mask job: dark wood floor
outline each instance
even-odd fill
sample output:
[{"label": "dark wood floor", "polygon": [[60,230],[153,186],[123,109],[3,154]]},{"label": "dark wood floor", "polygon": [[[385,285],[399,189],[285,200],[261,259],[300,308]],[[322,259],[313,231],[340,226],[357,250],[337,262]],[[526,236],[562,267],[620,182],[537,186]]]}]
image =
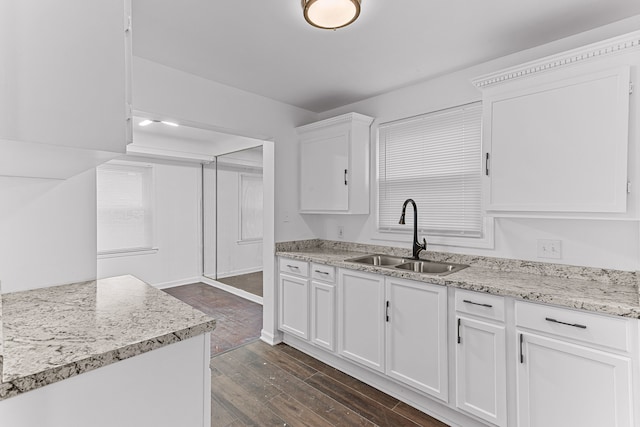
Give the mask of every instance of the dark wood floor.
[{"label": "dark wood floor", "polygon": [[345,426],[394,427],[405,426],[446,427],[446,425],[399,401],[285,344],[270,346],[258,339],[262,323],[262,306],[202,283],[165,289],[166,292],[216,318],[217,326],[211,336],[212,356],[211,362],[212,380],[212,427],[275,426]]},{"label": "dark wood floor", "polygon": [[250,301],[203,283],[197,283],[182,286],[164,289],[164,291],[188,304],[213,317],[217,320],[216,328],[211,334],[211,355],[219,354],[239,346],[258,339],[261,333],[262,325],[262,305]]},{"label": "dark wood floor", "polygon": [[223,283],[261,297],[263,296],[263,278],[262,271],[257,272],[217,279],[216,280]]},{"label": "dark wood floor", "polygon": [[261,341],[256,341],[212,358],[212,427],[267,426],[375,426],[393,427],[404,426],[446,427],[446,425],[407,405],[289,346],[282,344],[272,347]]}]

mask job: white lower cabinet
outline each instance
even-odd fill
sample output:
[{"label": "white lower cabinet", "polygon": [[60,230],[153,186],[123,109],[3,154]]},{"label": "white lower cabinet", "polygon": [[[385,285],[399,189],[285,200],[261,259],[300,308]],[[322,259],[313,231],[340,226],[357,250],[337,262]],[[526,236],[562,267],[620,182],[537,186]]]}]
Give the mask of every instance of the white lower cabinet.
[{"label": "white lower cabinet", "polygon": [[461,315],[457,316],[458,341],[456,347],[455,363],[456,375],[456,406],[461,409],[489,422],[501,427],[506,426],[506,366],[505,343],[505,326]]},{"label": "white lower cabinet", "polygon": [[447,318],[447,287],[413,281],[391,278],[386,278],[386,284],[386,375],[444,401],[448,401]]},{"label": "white lower cabinet", "polygon": [[507,426],[506,333],[504,321],[504,301],[502,297],[460,290],[456,290],[455,295],[456,314],[455,377],[456,394],[455,392],[456,407],[492,424],[502,427]]},{"label": "white lower cabinet", "polygon": [[631,426],[631,362],[629,358],[533,334],[521,333],[523,340],[523,358],[517,370],[518,388],[519,427],[564,427],[569,426],[592,427],[616,427]]},{"label": "white lower cabinet", "polygon": [[[450,292],[443,286],[296,260],[279,258],[279,327],[287,342],[332,363],[347,373],[360,377],[386,392],[407,397],[406,402],[426,411],[437,409],[434,414],[450,411],[447,415],[455,425],[513,427],[640,427],[635,421],[640,405],[636,401],[638,393],[640,334],[638,321],[511,299],[486,293],[455,289]],[[430,404],[418,403],[422,399],[430,400]]]},{"label": "white lower cabinet", "polygon": [[335,267],[319,264],[312,263],[310,272],[311,282],[311,293],[310,297],[311,317],[311,335],[310,339],[311,343],[332,352],[335,351],[336,306],[335,283]]},{"label": "white lower cabinet", "polygon": [[330,351],[335,351],[335,284],[313,280],[311,283],[311,342]]},{"label": "white lower cabinet", "polygon": [[309,339],[309,311],[308,307],[309,295],[309,279],[281,274],[279,280],[279,299],[280,303],[279,316],[279,326],[282,331],[290,333],[301,338]]},{"label": "white lower cabinet", "polygon": [[385,297],[384,284],[384,276],[376,274],[364,273],[340,268],[338,287],[338,337],[339,341],[338,350],[340,355],[377,371],[384,372]]},{"label": "white lower cabinet", "polygon": [[519,352],[517,370],[517,385],[518,427],[564,427],[569,426],[592,427],[634,427],[633,418],[632,358],[623,352],[604,349],[593,340],[601,326],[609,327],[612,336],[616,335],[619,328],[624,328],[625,323],[618,324],[618,319],[589,314],[577,313],[583,323],[574,323],[572,311],[554,309],[553,317],[545,313],[545,307],[526,304],[530,315],[539,312],[539,318],[554,330],[555,337],[528,329],[535,319],[531,316],[518,316],[518,308],[525,305],[516,302],[517,322],[523,320],[524,325],[518,325],[517,331]]}]

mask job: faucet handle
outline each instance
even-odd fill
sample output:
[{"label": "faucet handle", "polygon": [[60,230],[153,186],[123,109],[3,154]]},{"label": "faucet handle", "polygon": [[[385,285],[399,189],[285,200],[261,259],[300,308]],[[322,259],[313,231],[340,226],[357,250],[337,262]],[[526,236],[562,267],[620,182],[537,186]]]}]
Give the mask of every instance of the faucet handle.
[{"label": "faucet handle", "polygon": [[422,243],[423,250],[426,250],[427,246],[426,238],[423,238],[423,245]]}]

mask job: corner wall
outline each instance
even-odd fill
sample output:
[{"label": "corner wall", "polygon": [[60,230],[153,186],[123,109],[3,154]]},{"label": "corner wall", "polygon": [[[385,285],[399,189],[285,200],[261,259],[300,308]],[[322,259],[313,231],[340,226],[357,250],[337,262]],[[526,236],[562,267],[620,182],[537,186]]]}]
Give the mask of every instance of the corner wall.
[{"label": "corner wall", "polygon": [[96,279],[96,184],[95,171],[93,169],[66,180],[58,180],[10,177],[0,177],[0,284],[3,293]]}]

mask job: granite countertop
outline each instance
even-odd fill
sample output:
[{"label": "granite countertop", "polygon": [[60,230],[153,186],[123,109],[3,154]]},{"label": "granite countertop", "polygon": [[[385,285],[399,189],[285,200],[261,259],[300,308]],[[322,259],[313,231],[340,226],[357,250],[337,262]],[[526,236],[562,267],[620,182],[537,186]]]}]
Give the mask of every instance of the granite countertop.
[{"label": "granite countertop", "polygon": [[410,256],[410,250],[380,246],[316,240],[279,243],[276,254],[280,256],[351,269],[443,285],[458,288],[581,309],[612,315],[640,319],[640,298],[637,272],[632,272],[484,257],[463,255],[429,251],[421,254],[421,258],[436,261],[444,261],[470,265],[466,269],[444,276],[429,275],[390,268],[354,263],[345,260],[367,254],[378,253],[400,256]]},{"label": "granite countertop", "polygon": [[0,348],[1,364],[0,400],[10,397],[140,354],[211,331],[215,328],[215,320],[190,306],[132,276],[121,276],[112,278],[6,294],[2,295],[2,311],[0,315],[0,322],[3,344]]}]

